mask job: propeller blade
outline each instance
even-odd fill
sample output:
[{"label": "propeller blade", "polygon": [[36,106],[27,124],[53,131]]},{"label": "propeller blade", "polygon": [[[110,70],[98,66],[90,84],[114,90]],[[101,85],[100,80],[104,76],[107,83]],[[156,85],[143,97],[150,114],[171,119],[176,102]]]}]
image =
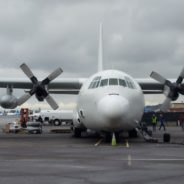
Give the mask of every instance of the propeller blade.
[{"label": "propeller blade", "polygon": [[178,84],[182,83],[184,76],[184,66],[176,82]]},{"label": "propeller blade", "polygon": [[53,80],[59,76],[63,71],[61,68],[57,68],[56,70],[52,72],[49,76],[42,81],[42,84],[45,85],[46,85]]},{"label": "propeller blade", "polygon": [[52,97],[48,94],[49,95],[45,98],[47,102],[52,108],[54,110],[56,110],[59,106],[58,105]]},{"label": "propeller blade", "polygon": [[30,93],[26,93],[17,100],[19,106],[20,105],[21,105],[29,99],[32,95]]},{"label": "propeller blade", "polygon": [[23,71],[28,77],[28,78],[32,78],[34,76],[32,72],[28,66],[24,63],[21,65],[20,66],[20,67]]},{"label": "propeller blade", "polygon": [[20,67],[27,76],[32,82],[33,83],[33,87],[29,92],[24,94],[23,96],[18,99],[18,105],[20,105],[27,101],[33,94],[36,94],[36,96],[39,101],[43,101],[45,98],[48,103],[54,110],[58,108],[59,107],[55,101],[49,94],[47,91],[46,87],[47,87],[46,85],[57,77],[63,72],[61,68],[58,68],[55,70],[47,77],[40,83],[39,83],[37,79],[32,72],[28,66],[24,63],[20,66]]},{"label": "propeller blade", "polygon": [[20,67],[22,70],[26,75],[34,84],[38,82],[37,78],[36,78],[28,66],[24,63],[21,65],[20,66]]},{"label": "propeller blade", "polygon": [[164,87],[163,94],[167,97],[171,91],[169,86],[164,85]]},{"label": "propeller blade", "polygon": [[162,112],[166,112],[167,110],[170,106],[171,100],[172,102],[171,98],[167,97],[161,106],[160,109]]},{"label": "propeller blade", "polygon": [[156,72],[153,71],[150,75],[150,77],[154,79],[162,84],[165,84],[167,80],[162,76]]}]

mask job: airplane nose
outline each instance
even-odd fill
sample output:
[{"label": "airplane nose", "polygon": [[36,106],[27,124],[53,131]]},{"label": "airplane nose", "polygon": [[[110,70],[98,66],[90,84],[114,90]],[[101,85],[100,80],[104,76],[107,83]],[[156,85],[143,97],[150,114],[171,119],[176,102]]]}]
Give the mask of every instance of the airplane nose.
[{"label": "airplane nose", "polygon": [[122,97],[123,96],[115,95],[108,95],[104,97],[98,102],[98,111],[100,112],[106,117],[110,119],[113,119],[120,118],[125,114],[126,114],[128,110],[127,110],[129,106],[128,100]]}]

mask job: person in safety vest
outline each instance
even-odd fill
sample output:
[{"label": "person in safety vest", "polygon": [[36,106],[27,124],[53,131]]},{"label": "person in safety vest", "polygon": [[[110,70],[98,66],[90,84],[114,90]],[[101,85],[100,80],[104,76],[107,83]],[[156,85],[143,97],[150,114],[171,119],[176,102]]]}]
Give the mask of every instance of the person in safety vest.
[{"label": "person in safety vest", "polygon": [[157,122],[157,118],[155,114],[153,114],[151,118],[151,119],[153,130],[154,133],[156,130]]}]

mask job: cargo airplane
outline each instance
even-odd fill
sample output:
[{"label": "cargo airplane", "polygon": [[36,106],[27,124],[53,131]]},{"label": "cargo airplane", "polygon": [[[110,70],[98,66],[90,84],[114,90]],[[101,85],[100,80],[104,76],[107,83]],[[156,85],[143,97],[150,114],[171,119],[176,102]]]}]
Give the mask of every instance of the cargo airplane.
[{"label": "cargo airplane", "polygon": [[[139,126],[144,110],[144,94],[153,94],[164,93],[166,94],[166,98],[160,109],[166,111],[172,100],[176,100],[180,94],[184,95],[184,84],[182,84],[184,76],[184,68],[181,72],[176,82],[170,81],[166,79],[156,72],[152,72],[150,76],[154,79],[135,79],[126,73],[116,70],[103,70],[102,35],[102,27],[100,27],[99,51],[98,64],[98,72],[86,79],[82,78],[77,79],[67,78],[53,80],[62,73],[62,68],[57,69],[42,81],[38,80],[34,75],[28,66],[24,63],[20,67],[30,80],[20,79],[0,79],[0,88],[7,88],[7,94],[1,97],[0,104],[3,108],[14,108],[26,102],[31,96],[35,95],[38,100],[41,101],[46,100],[53,109],[57,109],[58,106],[54,99],[51,97],[50,93],[61,94],[74,94],[78,95],[77,105],[73,115],[73,131],[75,137],[80,137],[82,132],[88,129],[105,133],[106,137],[113,133],[118,134],[123,131],[127,131],[131,134],[137,126]],[[25,94],[19,98],[15,97],[13,94],[13,88],[21,88],[26,90]]]}]

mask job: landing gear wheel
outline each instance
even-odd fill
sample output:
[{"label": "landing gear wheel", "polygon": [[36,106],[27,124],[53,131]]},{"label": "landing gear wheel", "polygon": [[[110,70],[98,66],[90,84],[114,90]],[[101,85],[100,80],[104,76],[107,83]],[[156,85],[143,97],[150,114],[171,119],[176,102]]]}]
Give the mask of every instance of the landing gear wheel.
[{"label": "landing gear wheel", "polygon": [[108,132],[106,132],[105,135],[105,142],[109,143],[110,141],[111,143],[112,138],[112,134]]},{"label": "landing gear wheel", "polygon": [[163,136],[163,142],[166,143],[170,142],[171,137],[170,134],[166,133],[164,133]]},{"label": "landing gear wheel", "polygon": [[74,128],[73,131],[73,136],[77,138],[80,138],[81,136],[81,132],[83,131],[79,128]]},{"label": "landing gear wheel", "polygon": [[137,136],[137,131],[134,129],[128,132],[129,135],[129,138],[136,138]]},{"label": "landing gear wheel", "polygon": [[120,133],[116,132],[115,135],[115,137],[118,144],[120,141]]}]

